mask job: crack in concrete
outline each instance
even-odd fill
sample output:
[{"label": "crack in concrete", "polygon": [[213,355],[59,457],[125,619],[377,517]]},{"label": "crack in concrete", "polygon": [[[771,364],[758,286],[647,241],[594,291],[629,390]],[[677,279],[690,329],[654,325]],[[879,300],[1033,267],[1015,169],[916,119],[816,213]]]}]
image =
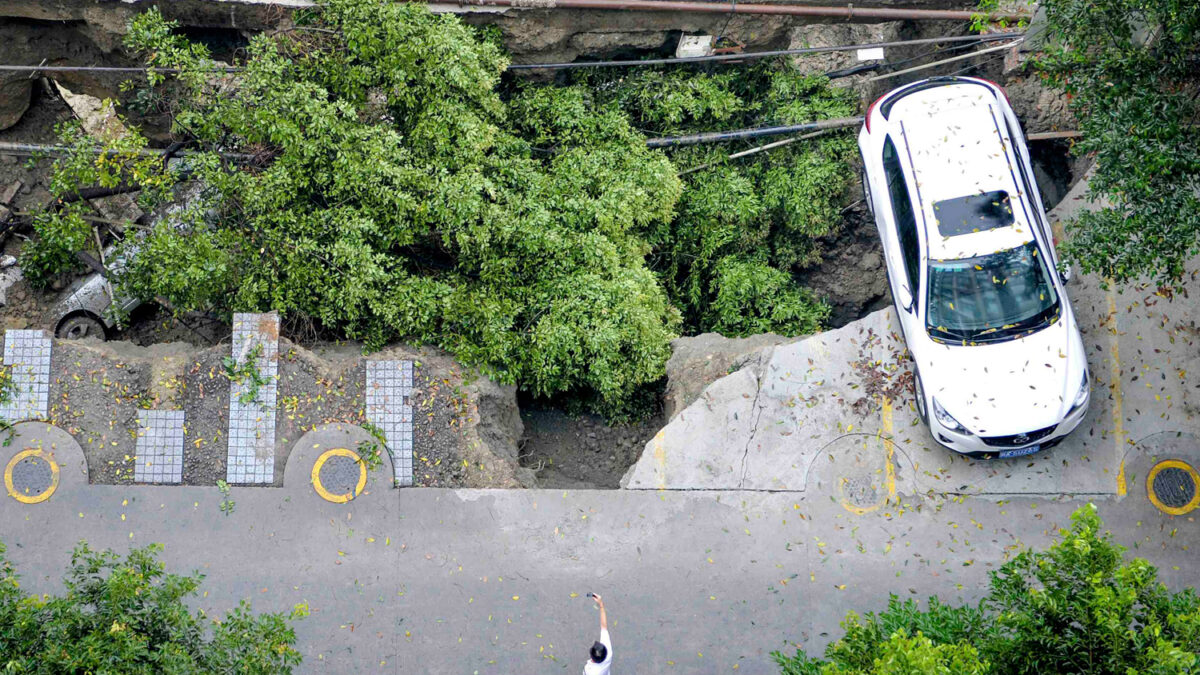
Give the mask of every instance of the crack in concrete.
[{"label": "crack in concrete", "polygon": [[[756,436],[758,424],[761,418],[762,409],[758,404],[763,386],[763,381],[766,375],[766,369],[769,365],[771,355],[773,355],[774,347],[759,352],[758,361],[754,369],[756,381],[756,390],[752,406],[751,424],[749,436],[745,445],[741,462],[741,476],[739,482],[738,489],[744,489],[747,467],[747,461],[749,450]],[[766,365],[764,365],[764,355],[766,358]]]}]

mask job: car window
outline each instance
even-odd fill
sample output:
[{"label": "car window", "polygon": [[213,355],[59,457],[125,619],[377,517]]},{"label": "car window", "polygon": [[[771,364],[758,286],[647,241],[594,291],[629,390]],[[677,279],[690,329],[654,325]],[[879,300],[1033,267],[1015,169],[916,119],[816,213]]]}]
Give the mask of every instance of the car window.
[{"label": "car window", "polygon": [[883,152],[884,169],[888,184],[890,199],[896,224],[898,239],[910,288],[915,299],[919,286],[919,245],[912,203],[894,144],[889,136],[885,140]]},{"label": "car window", "polygon": [[1040,194],[1035,188],[1026,171],[1025,164],[1021,153],[1017,146],[1017,136],[1013,128],[1005,117],[1005,127],[1012,145],[1011,150],[1016,163],[1022,184],[1020,189],[1024,191],[1026,200],[1031,204],[1032,217],[1044,226],[1040,213],[1032,201],[1041,198]]},{"label": "car window", "polygon": [[940,234],[944,237],[951,237],[1014,225],[1014,216],[1008,193],[1002,189],[978,194],[933,202],[933,208],[935,220]]},{"label": "car window", "polygon": [[931,261],[929,268],[929,282],[927,304],[927,327],[931,336],[950,341],[993,341],[1016,336],[1051,324],[1058,317],[1059,303],[1056,292],[1035,242],[1031,241],[1019,247],[977,257],[946,261]]}]

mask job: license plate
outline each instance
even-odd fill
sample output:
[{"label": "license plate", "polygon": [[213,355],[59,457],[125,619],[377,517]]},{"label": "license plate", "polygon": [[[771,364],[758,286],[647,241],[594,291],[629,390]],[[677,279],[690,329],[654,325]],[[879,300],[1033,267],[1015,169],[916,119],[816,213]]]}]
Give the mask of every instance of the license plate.
[{"label": "license plate", "polygon": [[999,458],[1008,458],[1019,457],[1033,454],[1037,452],[1041,449],[1041,445],[1037,444],[1026,448],[1000,451]]}]

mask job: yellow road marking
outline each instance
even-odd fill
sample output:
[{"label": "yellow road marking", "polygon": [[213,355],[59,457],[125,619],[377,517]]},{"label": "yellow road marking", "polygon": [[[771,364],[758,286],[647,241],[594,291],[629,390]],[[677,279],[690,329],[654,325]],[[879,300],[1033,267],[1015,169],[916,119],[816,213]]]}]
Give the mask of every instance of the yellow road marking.
[{"label": "yellow road marking", "polygon": [[666,489],[666,456],[662,441],[664,436],[664,432],[660,430],[654,437],[654,449],[656,489]]},{"label": "yellow road marking", "polygon": [[[7,492],[11,497],[22,503],[29,504],[34,504],[42,502],[50,498],[58,486],[60,477],[60,470],[53,458],[53,453],[44,452],[40,449],[25,449],[14,456],[8,463],[4,472],[4,481]],[[20,493],[13,484],[13,470],[17,464],[28,457],[37,457],[48,463],[51,470],[51,482],[47,489],[38,495],[30,496]]]},{"label": "yellow road marking", "polygon": [[[882,500],[872,505],[864,507],[850,503],[844,493],[844,488],[848,481],[847,477],[841,477],[838,481],[838,495],[841,506],[848,511],[857,515],[861,515],[875,511],[895,498],[896,493],[894,459],[894,446],[892,442],[893,424],[893,407],[890,398],[881,396],[881,428],[876,434],[877,439],[886,445],[886,455],[884,471],[885,475],[886,495]],[[863,436],[865,445],[869,436]]]},{"label": "yellow road marking", "polygon": [[[346,503],[360,494],[365,487],[367,476],[367,469],[366,464],[357,453],[345,448],[336,448],[324,452],[314,463],[311,475],[311,482],[317,494],[327,501],[335,503]],[[352,459],[358,463],[360,474],[356,485],[353,491],[342,494],[334,494],[328,491],[323,485],[320,478],[320,471],[326,461],[335,456],[340,456]]]},{"label": "yellow road marking", "polygon": [[1127,492],[1125,473],[1125,452],[1123,420],[1123,396],[1121,384],[1122,369],[1120,358],[1116,299],[1113,281],[1108,279],[1108,319],[1110,335],[1110,360],[1109,387],[1113,402],[1112,417],[1115,450],[1120,463],[1117,478],[1117,496],[1124,496]]},{"label": "yellow road marking", "polygon": [[883,431],[886,436],[885,440],[887,443],[887,463],[885,468],[888,492],[889,498],[894,497],[895,493],[894,446],[891,440],[893,432],[893,412],[891,400],[886,396],[882,398],[881,420]]}]

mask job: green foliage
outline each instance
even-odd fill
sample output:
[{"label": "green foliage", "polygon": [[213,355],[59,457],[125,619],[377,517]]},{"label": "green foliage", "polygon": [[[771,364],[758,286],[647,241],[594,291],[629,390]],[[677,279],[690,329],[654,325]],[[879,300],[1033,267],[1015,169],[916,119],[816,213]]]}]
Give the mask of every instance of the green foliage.
[{"label": "green foliage", "polygon": [[78,673],[113,673],[182,675],[216,673],[241,673],[257,675],[287,675],[302,659],[293,647],[295,636],[289,622],[307,614],[303,606],[289,614],[253,614],[245,601],[219,619],[190,611],[186,603],[196,596],[203,575],[182,576],[166,573],[157,558],[161,544],[133,550],[123,558],[111,551],[96,552],[81,542],[73,552],[71,569],[64,580],[65,594],[31,596],[20,590],[18,577],[0,543],[0,664],[5,672],[37,674]]},{"label": "green foliage", "polygon": [[[155,66],[183,69],[177,78],[152,72],[148,81],[170,99],[174,133],[202,151],[187,161],[201,189],[175,219],[142,229],[121,286],[136,297],[163,296],[179,310],[260,311],[271,309],[305,316],[377,348],[393,338],[438,345],[490,375],[543,396],[569,390],[594,391],[605,410],[618,410],[633,390],[660,377],[678,324],[678,315],[645,265],[646,244],[639,233],[670,221],[681,187],[663,154],[650,151],[617,110],[593,120],[547,119],[527,132],[555,138],[555,151],[538,153],[511,128],[509,105],[499,97],[499,76],[508,62],[496,43],[450,14],[436,15],[418,5],[359,0],[333,0],[312,21],[324,30],[258,35],[249,44],[243,73],[214,76],[206,49],[180,38],[155,10],[133,21],[126,42]],[[223,162],[217,151],[257,152],[265,160],[250,167]]]},{"label": "green foliage", "polygon": [[222,362],[226,377],[234,384],[246,383],[245,389],[238,397],[239,402],[243,404],[253,404],[257,399],[261,387],[269,384],[269,380],[260,374],[257,367],[257,359],[262,355],[262,344],[256,344],[247,354],[244,360],[240,364],[234,356],[223,357]]},{"label": "green foliage", "polygon": [[[828,315],[828,308],[805,292],[792,277],[793,272],[820,260],[820,239],[836,229],[852,178],[850,160],[855,148],[848,132],[835,132],[819,139],[804,141],[739,160],[726,161],[727,154],[758,143],[670,148],[666,152],[681,170],[712,164],[707,168],[685,174],[682,196],[670,226],[642,230],[651,246],[651,266],[682,316],[688,332],[717,331],[736,337],[766,330],[793,336],[813,332]],[[550,107],[546,111],[577,120],[586,110],[601,118],[617,108],[632,120],[632,125],[650,135],[667,136],[732,128],[791,124],[852,115],[857,105],[849,93],[829,87],[825,78],[803,74],[787,60],[707,71],[703,68],[641,69],[634,71],[594,71],[577,74],[577,88],[586,87],[591,94],[573,104]],[[551,88],[523,89],[521,97],[540,96]],[[525,137],[536,146],[545,142],[544,137],[526,132]],[[519,129],[533,126],[518,119]]]},{"label": "green foliage", "polygon": [[1076,510],[1069,529],[1060,530],[1058,540],[1045,551],[1025,550],[991,574],[989,592],[979,607],[951,607],[931,598],[926,609],[892,596],[886,611],[861,618],[852,611],[842,624],[845,636],[827,647],[823,659],[811,658],[800,650],[793,656],[773,653],[784,675],[865,675],[869,673],[968,673],[1005,675],[1017,673],[1077,673],[1083,675],[1126,675],[1130,673],[1194,673],[1200,671],[1200,600],[1191,589],[1172,594],[1157,579],[1157,570],[1142,558],[1123,563],[1124,549],[1111,541],[1092,505]]},{"label": "green foliage", "polygon": [[382,466],[382,454],[386,448],[386,436],[381,428],[367,421],[363,421],[359,425],[371,435],[371,439],[364,440],[359,442],[356,449],[361,461],[370,472]]},{"label": "green foliage", "polygon": [[[60,187],[123,182],[143,183],[145,208],[181,200],[185,207],[148,225],[128,223],[119,291],[140,298],[164,297],[178,311],[277,311],[303,316],[376,348],[394,339],[438,345],[491,377],[545,397],[569,391],[610,415],[627,412],[640,391],[660,378],[679,330],[813,332],[827,313],[790,275],[819,256],[818,240],[837,224],[850,176],[851,139],[844,133],[794,145],[735,164],[723,163],[729,147],[650,151],[642,135],[802,121],[853,113],[854,101],[784,62],[718,71],[640,69],[632,76],[594,71],[563,87],[500,84],[507,60],[494,34],[467,26],[453,14],[433,14],[417,3],[330,0],[319,13],[301,12],[296,19],[304,29],[254,36],[237,74],[214,73],[208,50],[174,33],[174,26],[153,9],[131,22],[125,44],[156,68],[179,69],[177,74],[150,70],[141,99],[167,112],[175,135],[196,151],[185,161],[190,187],[167,191],[183,174],[134,154],[146,141],[136,134],[118,141],[123,152],[94,166],[85,135],[68,130],[75,149],[56,170]],[[29,262],[41,279],[71,265],[71,254],[91,241],[81,206],[43,213]],[[680,181],[678,168],[716,160],[716,165]],[[257,161],[238,164],[220,155],[232,151],[254,155]]]},{"label": "green foliage", "polygon": [[1180,282],[1186,261],[1200,251],[1200,127],[1194,123],[1200,113],[1200,67],[1200,4],[1190,0],[1051,0],[1043,4],[1047,19],[1046,34],[1054,38],[1044,47],[1037,64],[1051,84],[1065,90],[1082,135],[1075,152],[1094,155],[1097,167],[1089,186],[1089,196],[1107,200],[1108,206],[1069,223],[1065,255],[1083,269],[1121,282],[1146,277],[1165,285]]},{"label": "green foliage", "polygon": [[712,283],[717,295],[710,306],[712,330],[727,335],[745,335],[767,332],[783,332],[787,334],[800,334],[816,332],[828,314],[827,306],[818,302],[805,290],[797,286],[789,273],[758,261],[729,256],[724,258],[718,263]]},{"label": "green foliage", "polygon": [[1071,529],[1060,531],[1059,539],[1047,551],[1025,551],[992,575],[991,592],[986,602],[996,619],[996,637],[989,654],[999,672],[1160,673],[1197,672],[1200,647],[1200,600],[1191,589],[1173,595],[1157,579],[1157,569],[1141,558],[1122,564],[1123,549],[1103,529],[1094,507],[1085,507],[1073,513]]},{"label": "green foliage", "polygon": [[219,479],[216,484],[222,499],[219,508],[222,513],[227,516],[232,514],[236,507],[236,502],[230,499],[231,487],[228,482]]},{"label": "green foliage", "polygon": [[12,366],[5,365],[0,362],[0,405],[4,405],[12,402],[17,394],[17,388],[12,376]]},{"label": "green foliage", "polygon": [[132,185],[141,186],[140,200],[143,205],[155,203],[165,197],[176,180],[174,176],[162,170],[161,161],[151,156],[142,156],[137,152],[146,147],[146,140],[135,131],[122,136],[112,127],[103,129],[95,136],[86,132],[78,122],[71,121],[57,127],[60,140],[70,151],[54,160],[48,186],[53,206],[36,214],[32,222],[37,236],[22,248],[21,265],[25,275],[33,285],[46,286],[54,275],[75,266],[75,251],[94,250],[93,225],[84,218],[88,211],[86,202],[79,200],[79,189],[88,187],[115,188]]}]

